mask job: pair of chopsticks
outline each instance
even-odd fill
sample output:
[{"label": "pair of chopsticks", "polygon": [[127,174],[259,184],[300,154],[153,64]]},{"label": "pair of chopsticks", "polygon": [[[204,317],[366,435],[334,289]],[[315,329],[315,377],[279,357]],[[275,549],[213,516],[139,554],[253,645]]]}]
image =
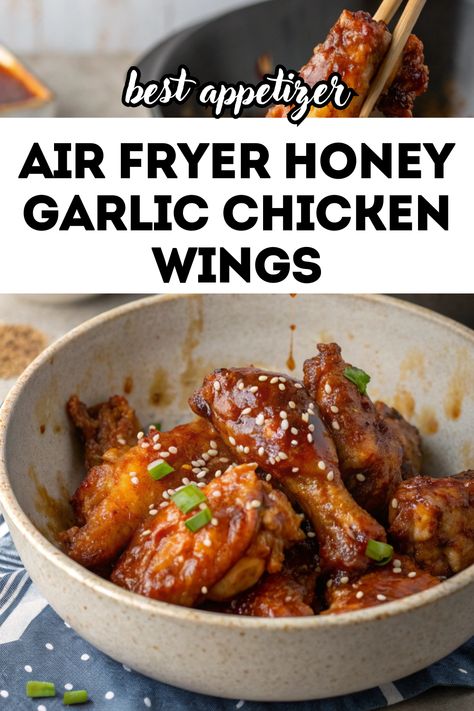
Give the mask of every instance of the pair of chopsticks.
[{"label": "pair of chopsticks", "polygon": [[[374,80],[371,85],[369,91],[360,111],[359,117],[369,117],[375,106],[387,83],[397,70],[406,43],[418,19],[425,4],[426,0],[409,0],[392,34],[392,41],[385,57]],[[377,21],[383,21],[388,25],[402,4],[404,0],[383,0],[373,18]]]}]

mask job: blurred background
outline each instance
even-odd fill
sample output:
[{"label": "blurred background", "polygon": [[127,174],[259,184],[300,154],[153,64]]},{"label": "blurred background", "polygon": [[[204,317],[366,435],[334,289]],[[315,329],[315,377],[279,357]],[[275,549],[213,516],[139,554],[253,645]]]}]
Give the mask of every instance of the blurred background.
[{"label": "blurred background", "polygon": [[[145,79],[158,79],[184,62],[201,81],[256,82],[278,63],[296,69],[307,61],[315,44],[322,41],[343,9],[375,11],[380,0],[192,0],[0,0],[0,116],[34,115],[83,116],[144,116],[145,110],[124,108],[121,104],[123,81],[128,66],[139,62]],[[429,92],[417,101],[416,114],[420,116],[465,116],[474,114],[474,81],[472,43],[474,31],[474,0],[428,0],[416,28],[425,45],[425,54],[431,76]],[[197,107],[187,102],[182,106],[166,107],[165,116],[198,115]],[[29,81],[15,85],[5,68],[14,70],[13,74]],[[40,82],[31,81],[24,69],[25,65]]]}]

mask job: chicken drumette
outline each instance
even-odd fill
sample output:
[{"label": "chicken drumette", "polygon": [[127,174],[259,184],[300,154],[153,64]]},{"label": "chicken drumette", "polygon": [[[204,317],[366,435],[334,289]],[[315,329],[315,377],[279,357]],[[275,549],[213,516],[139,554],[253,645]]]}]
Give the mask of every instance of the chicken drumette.
[{"label": "chicken drumette", "polygon": [[177,604],[191,606],[209,596],[212,600],[222,600],[230,598],[255,584],[264,572],[275,573],[281,569],[284,548],[303,539],[304,535],[300,529],[301,517],[294,512],[284,494],[274,489],[255,475],[255,465],[232,466],[221,477],[215,478],[203,490],[213,517],[208,524],[194,532],[185,525],[191,514],[185,514],[172,502],[155,516],[150,516],[136,533],[130,545],[121,558],[112,575],[113,582],[146,596]]},{"label": "chicken drumette", "polygon": [[454,476],[444,478],[418,477],[404,481],[395,491],[390,507],[390,534],[398,549],[412,557],[418,565],[435,575],[446,576],[459,572],[474,562],[474,471],[470,470]]},{"label": "chicken drumette", "polygon": [[363,572],[369,564],[365,552],[368,539],[385,540],[385,531],[369,514],[358,506],[342,482],[334,444],[320,417],[316,407],[301,383],[283,375],[252,368],[218,369],[206,377],[202,387],[191,399],[190,404],[195,412],[211,420],[225,442],[241,462],[256,462],[263,471],[271,473],[292,500],[296,500],[311,521],[320,545],[321,566],[325,570],[341,570],[351,574]]},{"label": "chicken drumette", "polygon": [[[337,450],[342,476],[347,487],[358,503],[381,521],[386,521],[388,503],[402,478],[402,465],[405,460],[410,461],[413,456],[410,449],[404,453],[403,443],[398,431],[392,411],[387,408],[375,407],[363,388],[354,383],[347,377],[352,367],[342,359],[340,347],[336,343],[318,344],[319,355],[304,362],[304,382],[308,391],[319,407],[321,416],[332,435]],[[407,436],[411,444],[412,439]]]}]

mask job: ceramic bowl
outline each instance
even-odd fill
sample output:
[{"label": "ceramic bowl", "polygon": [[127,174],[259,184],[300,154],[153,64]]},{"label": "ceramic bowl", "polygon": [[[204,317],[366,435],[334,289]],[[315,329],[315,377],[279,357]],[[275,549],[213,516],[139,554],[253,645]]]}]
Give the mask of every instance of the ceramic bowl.
[{"label": "ceramic bowl", "polygon": [[412,673],[447,655],[474,633],[474,565],[429,591],[370,609],[330,617],[267,619],[226,616],[153,601],[116,587],[68,559],[54,543],[55,532],[70,518],[67,500],[84,474],[79,449],[65,414],[65,402],[73,391],[92,404],[133,385],[130,399],[144,423],[159,419],[168,427],[189,417],[186,399],[211,367],[252,364],[300,373],[304,358],[314,353],[316,341],[338,340],[346,357],[372,374],[371,394],[397,406],[419,426],[424,436],[427,474],[446,475],[474,466],[472,435],[474,420],[474,333],[431,312],[384,297],[303,295],[219,295],[213,296],[152,297],[106,313],[72,331],[48,349],[23,373],[0,412],[0,499],[15,543],[33,580],[57,612],[83,637],[112,657],[146,675],[179,687],[224,697],[274,701],[310,699],[348,693],[392,681]]}]

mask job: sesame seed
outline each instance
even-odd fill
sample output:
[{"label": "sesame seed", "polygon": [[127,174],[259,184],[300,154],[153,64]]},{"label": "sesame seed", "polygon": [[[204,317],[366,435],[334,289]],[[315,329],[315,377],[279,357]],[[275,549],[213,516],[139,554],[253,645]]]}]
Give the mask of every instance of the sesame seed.
[{"label": "sesame seed", "polygon": [[217,442],[214,440],[210,440],[209,444],[212,449],[217,449]]},{"label": "sesame seed", "polygon": [[298,433],[298,429],[294,427],[292,427],[291,430],[290,430],[293,435],[297,435]]},{"label": "sesame seed", "polygon": [[137,472],[133,471],[130,471],[129,474],[130,477],[137,476]]},{"label": "sesame seed", "polygon": [[279,458],[282,460],[286,460],[288,459],[288,455],[285,452],[281,451],[279,453]]},{"label": "sesame seed", "polygon": [[140,446],[141,446],[141,448],[145,449],[150,447],[150,444],[147,442],[142,442]]},{"label": "sesame seed", "polygon": [[356,479],[360,482],[364,482],[366,479],[365,475],[361,473],[357,473],[359,474],[356,474]]},{"label": "sesame seed", "polygon": [[201,468],[199,467],[195,467],[192,469],[192,473],[197,474],[199,474],[201,470]]},{"label": "sesame seed", "polygon": [[316,427],[312,424],[309,424],[308,428],[310,432],[314,432],[315,428]]},{"label": "sesame seed", "polygon": [[264,424],[264,422],[265,418],[263,413],[259,413],[255,419],[255,424],[258,426],[260,426]]},{"label": "sesame seed", "polygon": [[168,493],[170,497],[174,495],[175,491],[175,490],[171,488],[167,490],[167,494]]},{"label": "sesame seed", "polygon": [[272,478],[272,476],[269,472],[268,474],[266,474],[265,479],[268,483]]},{"label": "sesame seed", "polygon": [[268,376],[264,375],[260,375],[258,378],[259,381],[261,382],[265,382],[268,378]]},{"label": "sesame seed", "polygon": [[320,470],[324,470],[326,469],[326,465],[324,461],[322,460],[321,459],[318,463],[318,467]]},{"label": "sesame seed", "polygon": [[222,463],[228,463],[229,461],[229,459],[225,457],[221,457],[220,459],[219,457],[219,461]]},{"label": "sesame seed", "polygon": [[199,488],[202,488],[206,486],[206,483],[205,482],[201,482],[197,483],[197,485]]},{"label": "sesame seed", "polygon": [[211,519],[211,523],[213,526],[217,526],[218,524],[218,519],[214,517]]},{"label": "sesame seed", "polygon": [[243,451],[245,454],[249,454],[250,450],[249,446],[245,446],[243,449]]},{"label": "sesame seed", "polygon": [[278,382],[278,377],[274,376],[276,377],[272,377],[270,381],[270,384],[274,384]]},{"label": "sesame seed", "polygon": [[270,456],[269,458],[270,464],[274,465],[276,463],[276,459],[274,457]]},{"label": "sesame seed", "polygon": [[327,394],[331,394],[332,390],[331,386],[327,383],[326,383],[324,387],[324,389]]},{"label": "sesame seed", "polygon": [[169,502],[167,501],[162,502],[159,506],[160,508],[161,509],[166,508],[169,504]]},{"label": "sesame seed", "polygon": [[278,453],[275,457],[275,461],[278,462],[280,462],[280,457]]},{"label": "sesame seed", "polygon": [[292,473],[297,473],[299,471],[299,467],[293,467],[292,469]]},{"label": "sesame seed", "polygon": [[221,471],[220,469],[215,472],[215,477],[218,478],[222,475],[222,469]]},{"label": "sesame seed", "polygon": [[298,445],[298,441],[294,439],[292,441],[291,439],[291,444],[292,446],[296,446]]},{"label": "sesame seed", "polygon": [[201,457],[205,464],[210,459],[210,455],[206,452],[205,452],[201,454]]},{"label": "sesame seed", "polygon": [[287,420],[283,420],[281,424],[281,427],[284,431],[288,430],[289,426],[289,421]]},{"label": "sesame seed", "polygon": [[237,451],[242,452],[244,451],[244,446],[240,444],[241,445],[237,445]]},{"label": "sesame seed", "polygon": [[155,443],[159,441],[160,437],[160,433],[158,432],[152,437],[154,443],[155,441]]},{"label": "sesame seed", "polygon": [[204,502],[203,502],[199,504],[199,509],[201,510],[205,510],[207,508],[207,504]]},{"label": "sesame seed", "polygon": [[142,536],[146,536],[150,534],[151,532],[151,530],[149,529],[144,530],[141,534]]},{"label": "sesame seed", "polygon": [[249,509],[256,509],[260,508],[262,504],[260,500],[254,499],[247,503],[246,508]]},{"label": "sesame seed", "polygon": [[315,538],[316,536],[315,532],[311,531],[308,531],[307,536],[309,538]]},{"label": "sesame seed", "polygon": [[385,595],[381,594],[377,594],[377,596],[376,596],[378,601],[385,601],[387,599]]},{"label": "sesame seed", "polygon": [[307,423],[309,422],[309,416],[307,412],[306,412],[302,414],[301,417],[304,422]]},{"label": "sesame seed", "polygon": [[157,443],[153,445],[153,449],[156,451],[159,451],[161,448],[161,444],[159,443]]},{"label": "sesame seed", "polygon": [[213,384],[214,389],[216,392],[220,391],[221,387],[219,381],[215,380]]},{"label": "sesame seed", "polygon": [[283,383],[279,383],[279,386],[278,386],[281,391],[285,391],[286,389],[285,385]]},{"label": "sesame seed", "polygon": [[162,497],[167,500],[169,499],[169,495],[167,491],[165,491],[162,493]]},{"label": "sesame seed", "polygon": [[158,510],[154,508],[152,508],[151,510],[150,508],[149,515],[154,516],[158,513]]},{"label": "sesame seed", "polygon": [[139,481],[138,477],[134,476],[130,478],[132,479],[130,480],[133,485],[137,485],[139,482]]},{"label": "sesame seed", "polygon": [[360,590],[360,591],[357,592],[355,597],[358,599],[362,599],[364,596],[364,592]]},{"label": "sesame seed", "polygon": [[122,445],[124,445],[126,444],[126,440],[122,437],[117,437],[117,442]]},{"label": "sesame seed", "polygon": [[282,376],[279,376],[278,380],[283,383],[287,382],[286,381],[286,378]]},{"label": "sesame seed", "polygon": [[196,474],[196,478],[198,479],[202,479],[206,476],[206,472],[204,471],[200,471],[200,472]]},{"label": "sesame seed", "polygon": [[301,383],[297,382],[293,384],[296,389],[302,389],[303,387]]},{"label": "sesame seed", "polygon": [[296,407],[296,403],[293,401],[289,401],[288,404],[291,409],[295,409]]},{"label": "sesame seed", "polygon": [[213,457],[217,456],[218,452],[218,450],[214,448],[208,450],[207,454],[209,457]]},{"label": "sesame seed", "polygon": [[241,411],[241,415],[245,415],[250,414],[252,408],[248,407],[246,408],[245,408]]},{"label": "sesame seed", "polygon": [[397,574],[402,572],[402,571],[401,567],[394,567],[393,569],[393,573]]},{"label": "sesame seed", "polygon": [[137,440],[141,440],[144,436],[144,432],[142,431],[141,431],[137,433]]},{"label": "sesame seed", "polygon": [[307,441],[310,443],[314,442],[313,441],[313,437],[311,433],[308,433],[307,436]]},{"label": "sesame seed", "polygon": [[243,381],[239,381],[237,385],[237,386],[239,390],[243,390],[245,386],[244,385]]},{"label": "sesame seed", "polygon": [[160,456],[164,459],[169,457],[170,455],[171,454],[167,451],[161,451],[160,454]]},{"label": "sesame seed", "polygon": [[205,586],[202,586],[201,589],[201,593],[203,594],[207,594],[208,590],[209,589]]},{"label": "sesame seed", "polygon": [[264,447],[262,445],[258,450],[257,452],[260,457],[262,457],[264,455],[265,451]]},{"label": "sesame seed", "polygon": [[287,412],[283,410],[281,411],[280,411],[279,415],[281,419],[287,419]]},{"label": "sesame seed", "polygon": [[327,588],[331,588],[333,584],[333,580],[331,579],[329,579],[326,584]]},{"label": "sesame seed", "polygon": [[338,422],[335,420],[333,420],[332,423],[332,428],[337,431],[341,430],[340,429],[340,426]]},{"label": "sesame seed", "polygon": [[253,393],[253,394],[257,392],[258,390],[258,386],[256,385],[254,386],[253,386],[249,388],[249,392]]},{"label": "sesame seed", "polygon": [[408,573],[408,577],[411,578],[413,578],[417,576],[417,572],[415,571],[411,571],[413,572]]},{"label": "sesame seed", "polygon": [[221,492],[218,490],[217,490],[213,492],[212,493],[211,495],[216,498],[219,498],[221,496]]},{"label": "sesame seed", "polygon": [[398,559],[394,559],[393,561],[393,565],[396,567],[401,567],[401,561]]},{"label": "sesame seed", "polygon": [[332,470],[328,472],[326,477],[328,481],[333,481],[334,479],[334,473]]},{"label": "sesame seed", "polygon": [[340,583],[343,584],[347,584],[349,581],[349,577],[347,576],[342,576],[340,579]]},{"label": "sesame seed", "polygon": [[168,447],[168,451],[173,454],[177,454],[178,451],[176,447],[172,445]]},{"label": "sesame seed", "polygon": [[393,498],[391,502],[391,505],[393,509],[397,509],[398,507],[398,500],[395,498]]},{"label": "sesame seed", "polygon": [[233,446],[237,445],[236,444],[236,441],[234,437],[230,436],[229,439],[230,444]]},{"label": "sesame seed", "polygon": [[337,414],[339,412],[339,408],[337,406],[333,405],[331,405],[330,410],[335,414]]}]

